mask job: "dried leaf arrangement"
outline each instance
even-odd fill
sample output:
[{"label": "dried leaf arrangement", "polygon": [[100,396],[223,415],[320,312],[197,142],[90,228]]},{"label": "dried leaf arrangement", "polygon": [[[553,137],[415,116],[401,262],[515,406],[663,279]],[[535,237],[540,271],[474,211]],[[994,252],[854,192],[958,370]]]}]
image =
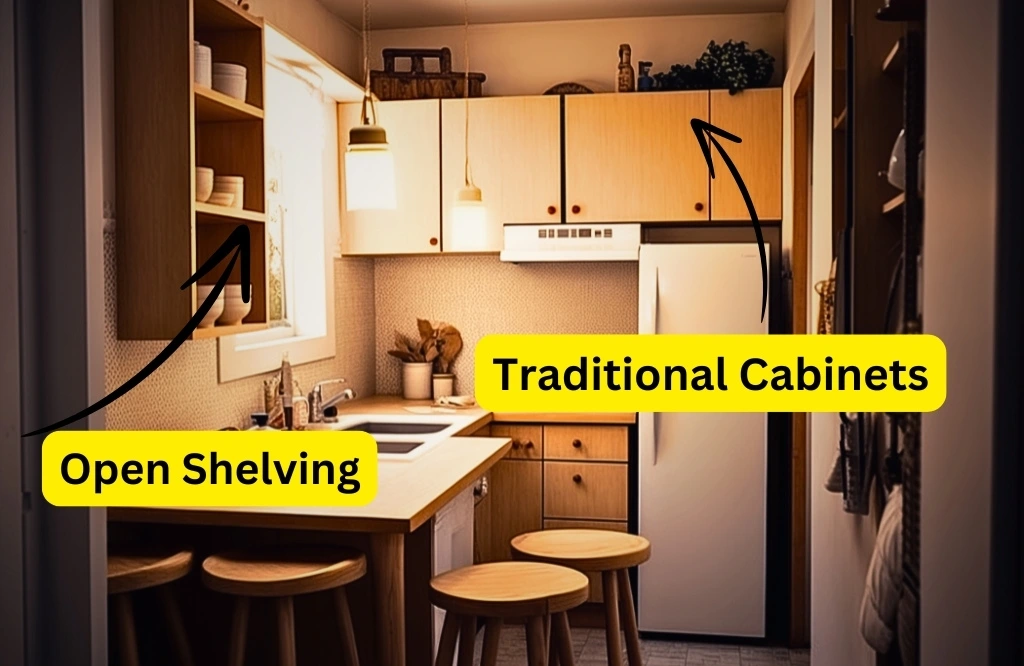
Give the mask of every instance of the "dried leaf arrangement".
[{"label": "dried leaf arrangement", "polygon": [[712,40],[703,54],[693,65],[672,65],[669,72],[662,72],[654,75],[657,90],[681,90],[728,89],[732,95],[744,89],[764,87],[770,82],[774,69],[775,58],[762,49],[750,51],[745,41],[736,42],[730,40],[723,44],[718,44]]},{"label": "dried leaf arrangement", "polygon": [[400,332],[395,333],[395,348],[388,351],[388,354],[408,363],[419,363],[432,362],[436,373],[448,373],[455,358],[462,350],[463,344],[460,332],[449,324],[442,322],[436,324],[424,319],[417,319],[417,326],[420,339],[416,342]]}]

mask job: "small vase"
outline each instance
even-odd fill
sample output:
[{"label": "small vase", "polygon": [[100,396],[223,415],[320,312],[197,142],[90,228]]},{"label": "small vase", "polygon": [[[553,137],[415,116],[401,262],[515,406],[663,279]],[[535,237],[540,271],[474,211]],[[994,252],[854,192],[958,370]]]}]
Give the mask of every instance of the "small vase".
[{"label": "small vase", "polygon": [[454,374],[433,374],[433,398],[436,400],[443,397],[453,396],[454,392]]},{"label": "small vase", "polygon": [[617,73],[617,92],[635,92],[635,73],[631,63],[631,48],[629,44],[622,44],[619,48],[619,61]]},{"label": "small vase", "polygon": [[431,398],[431,383],[433,363],[429,362],[421,363],[403,363],[402,369],[403,373],[402,377],[403,397],[408,400],[425,400]]}]

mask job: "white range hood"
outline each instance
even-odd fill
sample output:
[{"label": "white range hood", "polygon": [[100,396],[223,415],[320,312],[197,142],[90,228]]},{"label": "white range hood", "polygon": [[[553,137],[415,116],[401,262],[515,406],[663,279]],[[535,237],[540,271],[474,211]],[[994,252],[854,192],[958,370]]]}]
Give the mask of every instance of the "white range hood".
[{"label": "white range hood", "polygon": [[615,261],[638,261],[641,235],[640,223],[617,224],[574,224],[513,224],[504,226],[504,244],[500,256],[502,261],[518,263],[533,262]]}]

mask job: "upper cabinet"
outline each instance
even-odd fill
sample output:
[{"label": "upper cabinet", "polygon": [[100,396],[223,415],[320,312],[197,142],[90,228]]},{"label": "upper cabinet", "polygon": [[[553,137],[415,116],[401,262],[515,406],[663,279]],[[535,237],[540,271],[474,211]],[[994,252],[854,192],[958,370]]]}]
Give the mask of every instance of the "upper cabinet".
[{"label": "upper cabinet", "polygon": [[360,123],[361,103],[339,104],[339,136],[341,160],[340,196],[343,218],[341,234],[342,252],[347,255],[428,254],[440,252],[440,217],[441,197],[438,174],[441,159],[439,126],[441,105],[439,100],[377,102],[378,121],[385,129],[394,160],[397,189],[397,209],[392,211],[347,211],[345,199],[344,153],[349,130]]},{"label": "upper cabinet", "polygon": [[708,119],[709,115],[709,93],[705,91],[619,94],[573,95],[565,97],[565,168],[566,222],[658,222],[707,221],[709,217],[709,176],[707,166],[689,124],[692,118]]},{"label": "upper cabinet", "polygon": [[[496,244],[481,251],[501,251],[502,224],[561,222],[561,181],[560,98],[555,96],[477,98],[469,99],[469,152],[473,181],[481,189],[489,225],[496,227],[496,233],[489,234]],[[441,110],[442,126],[441,205],[443,248],[451,247],[451,215],[456,192],[464,183],[466,151],[466,99],[443,100]]]},{"label": "upper cabinet", "polygon": [[[778,220],[782,217],[782,97],[780,88],[748,90],[731,96],[727,91],[711,91],[710,96],[710,123],[741,138],[741,143],[719,140],[739,171],[750,195],[759,219]],[[717,177],[711,181],[711,220],[732,221],[749,219],[749,212],[738,187],[718,155],[714,153]]]}]

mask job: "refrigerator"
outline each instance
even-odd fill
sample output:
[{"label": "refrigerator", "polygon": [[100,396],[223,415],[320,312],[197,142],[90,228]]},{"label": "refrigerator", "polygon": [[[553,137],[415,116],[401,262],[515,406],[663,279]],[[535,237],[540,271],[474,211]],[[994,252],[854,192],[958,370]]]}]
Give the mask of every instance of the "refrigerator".
[{"label": "refrigerator", "polygon": [[[644,632],[751,637],[765,637],[766,625],[767,492],[768,476],[768,415],[763,413],[641,413],[639,419],[637,528],[653,544],[650,560],[638,568],[638,628]],[[761,322],[762,276],[757,242],[663,242],[641,245],[639,257],[639,333],[644,334],[768,334],[769,315]]]}]

